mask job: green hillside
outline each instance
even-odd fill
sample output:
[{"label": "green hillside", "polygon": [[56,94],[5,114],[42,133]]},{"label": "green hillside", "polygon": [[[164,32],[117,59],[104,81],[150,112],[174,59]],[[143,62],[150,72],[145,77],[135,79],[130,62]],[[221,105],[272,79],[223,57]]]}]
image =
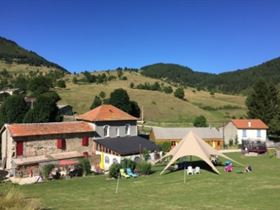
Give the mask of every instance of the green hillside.
[{"label": "green hillside", "polygon": [[174,64],[166,64],[160,63],[142,67],[142,74],[146,76],[159,79],[163,79],[167,81],[172,82],[179,83],[186,86],[190,86],[198,88],[229,93],[238,93],[243,92],[249,89],[257,80],[261,78],[267,81],[269,81],[276,85],[280,83],[280,58],[274,59],[259,65],[241,70],[229,72],[218,74],[213,74],[197,72],[187,67],[182,66]]},{"label": "green hillside", "polygon": [[[115,88],[122,88],[126,89],[131,99],[137,101],[139,105],[144,111],[144,119],[149,124],[154,124],[169,125],[170,122],[173,125],[188,125],[192,123],[194,118],[199,115],[204,115],[210,122],[214,126],[221,126],[222,123],[233,117],[239,117],[244,116],[246,112],[246,108],[244,104],[245,97],[236,95],[231,95],[216,93],[213,97],[208,91],[196,91],[192,88],[185,88],[186,101],[175,98],[173,94],[168,94],[157,91],[134,89],[130,88],[130,83],[133,82],[134,84],[147,83],[162,82],[159,80],[146,77],[137,72],[131,72],[125,71],[124,75],[127,77],[127,80],[120,80],[118,79],[110,81],[105,84],[98,84],[94,83],[88,84],[84,83],[80,84],[73,84],[72,81],[73,75],[66,76],[67,84],[67,89],[56,89],[62,99],[60,103],[64,104],[66,103],[72,105],[75,111],[80,114],[88,111],[95,95],[97,95],[103,90],[106,94],[106,98]],[[117,72],[110,72],[110,75],[117,75]],[[176,87],[172,86],[174,91]],[[81,74],[80,76],[75,76],[82,78]],[[100,72],[95,74],[100,74]]]},{"label": "green hillside", "polygon": [[56,64],[45,59],[34,52],[33,51],[29,51],[25,49],[20,46],[15,42],[2,37],[0,37],[0,61],[2,68],[6,67],[8,65],[15,67],[11,64],[27,65],[33,67],[42,67],[56,69],[69,73],[66,69]]}]

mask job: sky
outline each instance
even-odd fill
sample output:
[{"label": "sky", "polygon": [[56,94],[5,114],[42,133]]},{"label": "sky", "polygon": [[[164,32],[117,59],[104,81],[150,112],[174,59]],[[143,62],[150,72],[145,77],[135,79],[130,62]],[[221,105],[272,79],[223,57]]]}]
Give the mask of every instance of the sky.
[{"label": "sky", "polygon": [[250,67],[280,56],[280,0],[274,0],[24,0],[0,0],[0,36],[13,40],[26,49],[34,51],[45,58],[60,65],[73,72],[78,72],[86,70],[100,70],[113,69],[119,67],[129,67],[136,68],[155,63],[174,63],[187,66],[197,71],[217,73]]}]

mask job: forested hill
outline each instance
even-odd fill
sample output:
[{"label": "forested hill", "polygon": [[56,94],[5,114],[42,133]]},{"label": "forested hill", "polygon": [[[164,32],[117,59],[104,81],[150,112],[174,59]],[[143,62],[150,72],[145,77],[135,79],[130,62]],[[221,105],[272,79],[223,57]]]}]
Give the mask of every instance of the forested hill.
[{"label": "forested hill", "polygon": [[175,64],[169,64],[160,63],[156,64],[145,66],[141,68],[142,72],[143,75],[146,76],[159,79],[165,79],[170,82],[179,83],[182,85],[196,87],[204,87],[204,85],[205,81],[211,79],[215,77],[215,75],[207,73],[197,72],[196,72],[191,69],[187,67]]},{"label": "forested hill", "polygon": [[61,70],[67,73],[69,73],[66,69],[56,64],[45,59],[34,52],[33,51],[29,51],[25,49],[20,46],[15,42],[7,39],[0,36],[0,60],[2,60],[6,62],[6,63],[10,63],[27,64],[31,66],[43,66],[57,68],[55,69]]},{"label": "forested hill", "polygon": [[239,93],[250,88],[257,80],[262,79],[269,81],[275,84],[280,83],[280,57],[259,65],[252,67],[246,69],[229,72],[218,74],[214,74],[198,72],[186,67],[174,64],[166,64],[160,63],[147,66],[141,68],[143,75],[154,78],[158,78],[165,79],[170,82],[174,82],[179,83],[182,85],[190,86],[199,88],[230,93]]}]

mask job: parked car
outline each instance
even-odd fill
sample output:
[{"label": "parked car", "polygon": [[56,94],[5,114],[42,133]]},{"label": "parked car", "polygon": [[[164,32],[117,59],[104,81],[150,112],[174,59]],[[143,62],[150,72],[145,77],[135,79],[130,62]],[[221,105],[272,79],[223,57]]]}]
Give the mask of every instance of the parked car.
[{"label": "parked car", "polygon": [[242,141],[242,145],[241,148],[243,153],[254,152],[260,154],[266,153],[267,151],[266,143],[261,141]]}]

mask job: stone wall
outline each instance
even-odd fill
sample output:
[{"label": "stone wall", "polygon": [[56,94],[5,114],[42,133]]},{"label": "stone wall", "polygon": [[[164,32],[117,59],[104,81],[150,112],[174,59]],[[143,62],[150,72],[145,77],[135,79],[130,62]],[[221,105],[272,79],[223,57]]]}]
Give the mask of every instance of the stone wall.
[{"label": "stone wall", "polygon": [[28,157],[44,155],[53,154],[64,152],[76,151],[81,153],[86,152],[90,155],[92,155],[93,149],[93,142],[92,138],[89,138],[89,145],[87,146],[82,146],[82,137],[78,137],[74,138],[65,138],[66,144],[66,145],[65,149],[58,149],[57,146],[57,139],[42,139],[38,140],[24,141],[23,154],[24,157]]}]

